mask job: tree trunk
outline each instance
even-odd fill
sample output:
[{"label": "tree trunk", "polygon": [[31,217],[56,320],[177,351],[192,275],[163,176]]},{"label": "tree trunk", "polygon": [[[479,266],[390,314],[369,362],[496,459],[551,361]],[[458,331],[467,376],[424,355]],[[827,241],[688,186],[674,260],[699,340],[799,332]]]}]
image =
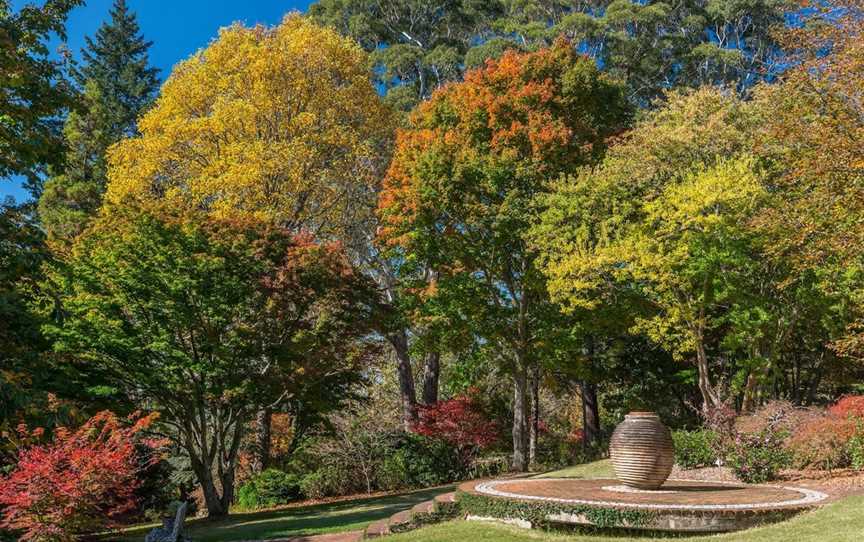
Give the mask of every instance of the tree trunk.
[{"label": "tree trunk", "polygon": [[426,354],[425,359],[422,397],[424,405],[431,406],[437,404],[439,395],[440,354],[439,352],[431,352]]},{"label": "tree trunk", "polygon": [[598,443],[600,436],[599,408],[596,385],[586,380],[580,381],[580,388],[582,399],[583,429],[583,446],[587,448],[593,447]]},{"label": "tree trunk", "polygon": [[217,436],[217,462],[222,492],[221,501],[223,509],[227,512],[234,500],[235,480],[238,454],[243,435],[246,420],[238,416],[229,427],[223,427],[225,433],[221,436]]},{"label": "tree trunk", "polygon": [[234,484],[239,450],[248,419],[242,412],[223,410],[219,408],[209,409],[202,407],[201,411],[195,412],[193,408],[183,414],[188,417],[180,420],[177,426],[180,430],[181,444],[189,457],[192,469],[202,489],[208,516],[212,518],[228,515],[230,506],[234,498]]},{"label": "tree trunk", "polygon": [[201,473],[198,474],[200,480],[207,510],[207,514],[208,518],[214,518],[228,516],[228,506],[225,506],[222,499],[219,494],[211,474],[207,474],[203,479]]},{"label": "tree trunk", "polygon": [[589,373],[589,377],[580,381],[580,393],[582,401],[583,427],[583,447],[587,449],[594,447],[599,443],[600,435],[599,407],[596,384],[589,379],[595,365],[595,359],[596,353],[595,340],[593,335],[589,334],[585,337],[584,352],[587,362],[587,369]]},{"label": "tree trunk", "polygon": [[226,516],[228,513],[228,507],[224,506],[222,498],[220,496],[213,477],[212,464],[209,465],[200,459],[195,448],[190,448],[191,442],[187,436],[185,447],[190,458],[192,469],[201,487],[204,498],[208,516],[212,518]]},{"label": "tree trunk", "polygon": [[513,414],[514,414],[512,433],[513,443],[513,469],[522,472],[528,471],[528,404],[527,397],[528,393],[527,371],[522,360],[518,360],[513,374],[514,394]]},{"label": "tree trunk", "polygon": [[232,468],[225,472],[221,478],[222,492],[221,500],[223,508],[227,514],[231,504],[234,500],[235,480],[236,469]]},{"label": "tree trunk", "polygon": [[706,415],[722,405],[718,397],[716,391],[710,382],[710,375],[707,356],[702,340],[701,331],[697,336],[696,345],[698,376],[698,386],[703,399],[703,410]]},{"label": "tree trunk", "polygon": [[397,371],[401,398],[403,423],[405,431],[411,431],[418,421],[417,403],[416,394],[409,351],[407,334],[403,329],[388,336],[388,339],[393,347],[396,354],[397,362]]},{"label": "tree trunk", "polygon": [[539,394],[540,382],[540,372],[539,363],[532,364],[530,379],[530,394],[531,400],[529,442],[529,465],[535,465],[537,462],[537,448],[539,433],[540,407],[540,398]]},{"label": "tree trunk", "polygon": [[268,468],[270,463],[271,447],[272,408],[263,408],[256,413],[256,441],[251,465],[253,472],[259,473]]}]

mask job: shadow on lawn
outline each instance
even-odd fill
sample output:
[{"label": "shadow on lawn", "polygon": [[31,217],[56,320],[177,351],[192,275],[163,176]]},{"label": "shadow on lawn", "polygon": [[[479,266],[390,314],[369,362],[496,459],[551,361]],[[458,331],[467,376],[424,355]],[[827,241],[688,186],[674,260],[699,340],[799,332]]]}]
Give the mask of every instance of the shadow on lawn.
[{"label": "shadow on lawn", "polygon": [[[226,518],[216,520],[198,519],[187,522],[186,534],[197,542],[222,542],[296,536],[360,529],[373,522],[431,499],[436,495],[453,490],[454,486],[444,486],[390,496],[361,498],[331,503],[262,512],[235,513]],[[102,540],[142,541],[149,529],[141,528],[123,532],[120,536],[107,537]]]}]

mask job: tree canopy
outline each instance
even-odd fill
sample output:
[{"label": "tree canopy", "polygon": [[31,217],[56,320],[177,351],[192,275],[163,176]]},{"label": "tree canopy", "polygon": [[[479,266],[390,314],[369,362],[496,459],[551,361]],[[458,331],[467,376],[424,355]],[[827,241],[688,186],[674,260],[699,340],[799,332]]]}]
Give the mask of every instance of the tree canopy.
[{"label": "tree canopy", "polygon": [[0,99],[0,176],[25,175],[30,192],[38,195],[41,190],[41,176],[48,165],[60,163],[63,145],[60,133],[63,113],[72,105],[73,93],[72,88],[61,67],[61,62],[51,58],[47,42],[52,33],[65,37],[65,21],[70,10],[80,4],[82,0],[48,0],[41,6],[27,5],[14,13],[10,0],[1,0],[0,5],[0,83],[4,90]]},{"label": "tree canopy", "polygon": [[606,138],[625,127],[630,114],[621,87],[601,74],[592,62],[576,54],[568,42],[559,41],[552,48],[522,55],[512,52],[467,75],[465,81],[439,90],[411,115],[408,127],[399,131],[393,160],[385,179],[379,209],[383,222],[381,241],[404,254],[405,270],[421,265],[434,270],[435,278],[426,288],[426,299],[442,295],[455,304],[451,313],[461,313],[472,331],[485,339],[515,380],[514,465],[522,470],[527,466],[528,424],[526,403],[527,371],[539,361],[538,345],[544,342],[543,332],[555,328],[544,323],[558,311],[548,306],[545,288],[535,265],[535,256],[523,240],[533,220],[533,199],[546,190],[546,180],[596,161],[604,154]]},{"label": "tree canopy", "polygon": [[114,143],[137,132],[136,121],[153,100],[159,85],[157,70],[148,65],[148,51],[150,44],[142,36],[134,13],[130,12],[124,0],[116,0],[110,13],[110,20],[102,24],[94,38],[86,37],[87,45],[82,52],[84,64],[74,74],[82,93],[77,108],[68,115],[62,132],[68,147],[63,166],[53,168],[53,174],[47,181],[39,202],[39,213],[52,245],[66,245],[81,232],[100,207],[106,184],[106,151]]},{"label": "tree canopy", "polygon": [[356,276],[334,246],[315,244],[286,230],[255,219],[220,219],[186,209],[159,206],[117,208],[99,220],[75,244],[71,257],[50,275],[59,288],[65,315],[64,321],[46,328],[57,348],[99,371],[134,404],[160,412],[171,436],[188,456],[204,491],[210,515],[226,514],[233,499],[233,483],[239,447],[248,421],[259,407],[301,400],[308,390],[341,398],[360,377],[373,296],[362,277]]},{"label": "tree canopy", "polygon": [[125,139],[110,151],[107,200],[116,205],[131,197],[177,201],[205,208],[222,217],[237,212],[274,217],[286,226],[328,236],[367,224],[388,139],[391,116],[381,103],[368,77],[365,53],[354,43],[293,14],[275,28],[233,26],[222,30],[218,39],[190,59],[176,65],[154,106],[138,122],[140,136]]},{"label": "tree canopy", "polygon": [[444,84],[461,78],[465,70],[480,66],[489,58],[497,58],[508,49],[531,51],[551,45],[558,36],[568,38],[576,50],[596,60],[600,67],[626,82],[630,101],[644,106],[663,96],[663,91],[676,86],[697,87],[704,84],[722,84],[743,91],[762,80],[774,78],[783,68],[783,52],[774,31],[784,24],[784,14],[795,7],[788,0],[749,0],[735,3],[722,0],[670,2],[666,1],[599,0],[581,1],[553,0],[517,0],[420,2],[413,0],[322,0],[310,6],[310,17],[355,39],[372,55],[378,83],[388,90],[388,101],[398,108],[408,110]]}]

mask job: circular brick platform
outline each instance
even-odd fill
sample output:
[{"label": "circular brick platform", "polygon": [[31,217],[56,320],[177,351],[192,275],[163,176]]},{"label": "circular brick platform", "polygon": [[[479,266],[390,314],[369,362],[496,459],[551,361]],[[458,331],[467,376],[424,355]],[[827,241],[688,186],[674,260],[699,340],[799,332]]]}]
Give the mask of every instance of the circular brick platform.
[{"label": "circular brick platform", "polygon": [[[533,514],[535,523],[537,511],[532,512],[532,506],[544,510],[545,522],[691,532],[717,532],[737,530],[768,522],[780,520],[817,505],[828,496],[812,489],[779,486],[680,480],[669,480],[656,492],[630,490],[615,480],[607,479],[516,479],[489,481],[464,485],[459,489],[465,494],[472,495],[480,510],[505,509],[519,517],[498,519],[524,520]],[[506,501],[505,506],[495,506],[494,500]]]}]

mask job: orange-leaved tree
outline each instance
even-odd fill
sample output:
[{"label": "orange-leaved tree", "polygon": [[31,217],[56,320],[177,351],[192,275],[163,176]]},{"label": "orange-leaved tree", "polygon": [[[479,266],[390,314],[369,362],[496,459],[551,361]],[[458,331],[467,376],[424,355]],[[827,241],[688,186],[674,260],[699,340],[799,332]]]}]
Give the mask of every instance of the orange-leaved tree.
[{"label": "orange-leaved tree", "polygon": [[433,269],[436,279],[431,287],[417,288],[427,302],[419,310],[439,310],[438,316],[467,328],[469,335],[482,338],[482,346],[512,376],[514,388],[513,459],[515,468],[526,469],[528,460],[528,375],[545,356],[544,350],[563,343],[550,340],[550,334],[562,331],[552,323],[560,314],[548,301],[543,280],[535,265],[535,256],[523,238],[535,218],[533,199],[546,190],[547,181],[599,159],[604,153],[607,138],[625,127],[630,115],[620,86],[600,73],[594,62],[575,53],[571,45],[562,40],[550,48],[523,55],[512,52],[466,75],[465,80],[439,90],[413,113],[407,127],[398,132],[394,159],[386,176],[379,204],[382,244],[402,256],[407,281],[422,267]]},{"label": "orange-leaved tree", "polygon": [[758,134],[759,152],[771,158],[777,173],[774,190],[783,195],[782,203],[760,217],[758,223],[768,232],[772,255],[781,257],[798,271],[816,273],[827,293],[852,299],[850,315],[836,315],[832,320],[839,326],[847,325],[845,333],[836,333],[833,351],[842,356],[864,359],[864,313],[861,301],[864,297],[864,284],[861,279],[864,262],[864,223],[860,218],[864,212],[864,101],[860,98],[864,83],[864,0],[840,0],[824,3],[800,0],[810,12],[804,24],[787,29],[785,36],[789,49],[797,51],[800,56],[778,85],[765,86],[756,94],[764,114],[763,128]]}]

